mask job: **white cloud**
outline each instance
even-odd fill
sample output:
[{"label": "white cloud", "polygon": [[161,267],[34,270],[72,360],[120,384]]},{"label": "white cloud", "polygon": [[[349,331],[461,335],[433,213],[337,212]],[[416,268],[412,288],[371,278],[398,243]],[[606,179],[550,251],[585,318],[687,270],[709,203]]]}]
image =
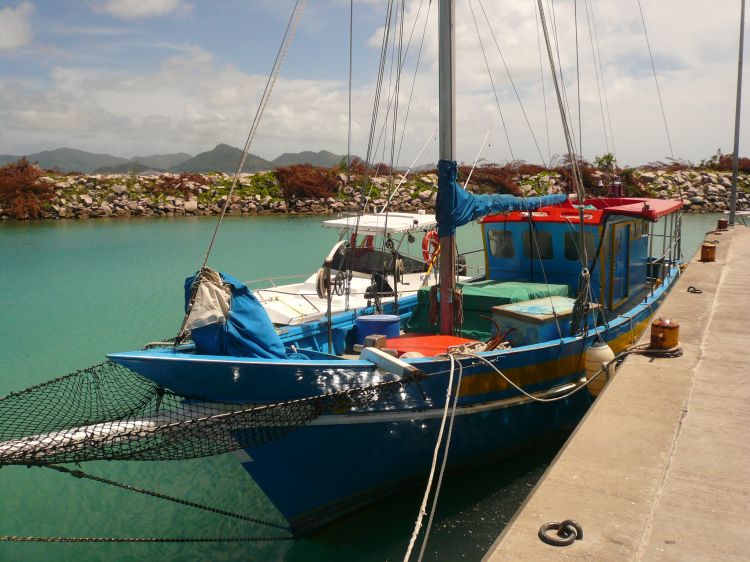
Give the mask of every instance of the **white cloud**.
[{"label": "white cloud", "polygon": [[176,10],[180,4],[180,0],[100,0],[93,5],[95,10],[107,13],[116,17],[126,19],[162,16],[172,12]]},{"label": "white cloud", "polygon": [[[49,83],[30,84],[0,76],[0,152],[23,153],[28,147],[74,145],[78,148],[127,156],[146,152],[203,151],[222,141],[241,147],[268,77],[230,66],[208,51],[188,44],[163,59],[164,51],[153,51],[160,64],[154,71],[120,70],[116,64],[94,68],[79,60],[69,60],[49,73]],[[683,9],[675,11],[667,2],[648,3],[646,16],[676,156],[698,161],[721,147],[727,152],[731,149],[736,71],[737,18],[733,15],[704,6],[701,0],[685,0]],[[595,3],[600,52],[605,66],[607,96],[618,157],[622,164],[637,164],[666,158],[668,149],[637,7],[627,11],[616,0]],[[347,149],[347,90],[345,73],[340,80],[321,80],[316,69],[326,61],[316,60],[304,78],[290,79],[283,68],[254,144],[253,153],[272,158],[283,152],[323,148],[341,153]],[[563,153],[564,144],[549,72],[545,73],[546,117],[540,75],[534,5],[530,0],[483,3],[514,80],[543,155]],[[467,1],[457,5],[457,160],[472,161],[490,125],[494,128],[486,158],[496,162],[511,159]],[[400,165],[410,163],[437,125],[437,62],[436,10],[433,6],[411,107]],[[534,162],[541,160],[504,71],[477,0],[472,0],[511,141],[514,157]],[[579,3],[583,149],[588,160],[611,149],[611,138],[605,139],[587,27]],[[572,3],[555,3],[560,51],[576,136],[578,131]],[[353,153],[366,155],[374,90],[373,80],[355,79],[353,98]],[[398,116],[405,116],[416,51],[422,27],[419,23],[404,72]],[[410,31],[418,2],[407,3],[406,34]],[[375,159],[387,161],[390,152],[381,139]],[[420,162],[437,160],[437,144],[430,146]],[[304,34],[292,48],[295,57],[306,49]],[[380,103],[383,112],[391,95],[384,89]],[[377,57],[379,38],[374,45],[368,56]],[[549,124],[551,149],[547,148],[546,120]],[[376,143],[384,125],[379,119]],[[750,123],[747,112],[742,124]]]},{"label": "white cloud", "polygon": [[26,45],[31,41],[32,33],[30,18],[34,11],[34,7],[31,3],[23,1],[16,8],[6,7],[0,10],[0,51],[4,50],[11,51],[15,50]]}]

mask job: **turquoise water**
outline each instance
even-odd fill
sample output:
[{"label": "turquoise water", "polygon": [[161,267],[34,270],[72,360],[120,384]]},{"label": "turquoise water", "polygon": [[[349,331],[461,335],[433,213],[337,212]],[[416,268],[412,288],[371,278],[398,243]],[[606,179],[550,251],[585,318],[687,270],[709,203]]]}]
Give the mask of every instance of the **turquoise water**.
[{"label": "turquoise water", "polygon": [[[174,335],[181,319],[182,282],[200,263],[215,222],[210,218],[181,218],[175,219],[109,220],[0,224],[0,396],[101,361],[107,352],[137,348],[143,343]],[[6,467],[0,470],[0,535],[97,536],[268,536],[276,533],[236,521],[39,468]],[[0,544],[0,560],[139,560],[158,556],[165,559],[368,560],[402,559],[421,498],[421,490],[412,490],[350,516],[305,539],[294,542],[227,544]],[[479,560],[556,453],[552,449],[447,478],[428,550],[429,558]],[[227,217],[209,264],[244,280],[315,271],[337,234],[319,227],[320,217]],[[279,515],[231,455],[189,461],[154,463],[90,463],[82,467],[88,472],[225,509],[281,520]],[[716,225],[717,215],[685,216],[685,252],[691,256],[705,232]],[[477,224],[461,228],[459,242],[462,252],[480,247]],[[469,263],[481,263],[481,255],[474,254]]]}]

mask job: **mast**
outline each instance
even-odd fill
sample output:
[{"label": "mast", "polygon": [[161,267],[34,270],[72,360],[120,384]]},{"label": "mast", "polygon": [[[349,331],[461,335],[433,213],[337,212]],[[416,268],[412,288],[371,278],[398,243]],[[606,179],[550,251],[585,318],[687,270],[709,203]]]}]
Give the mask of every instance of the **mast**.
[{"label": "mast", "polygon": [[743,60],[744,34],[745,0],[741,0],[740,36],[739,45],[738,70],[736,102],[735,122],[734,143],[731,190],[729,223],[732,227],[735,223],[736,215],[737,186],[738,176],[739,131],[740,123],[741,95]]},{"label": "mast", "polygon": [[[439,16],[438,20],[439,32],[439,156],[440,160],[455,161],[455,54],[454,50],[455,36],[454,18],[455,14],[454,0],[439,0]],[[440,276],[440,334],[453,334],[454,325],[453,302],[455,283],[455,268],[456,258],[454,235],[440,238],[439,272]],[[439,190],[445,186],[438,185]]]}]

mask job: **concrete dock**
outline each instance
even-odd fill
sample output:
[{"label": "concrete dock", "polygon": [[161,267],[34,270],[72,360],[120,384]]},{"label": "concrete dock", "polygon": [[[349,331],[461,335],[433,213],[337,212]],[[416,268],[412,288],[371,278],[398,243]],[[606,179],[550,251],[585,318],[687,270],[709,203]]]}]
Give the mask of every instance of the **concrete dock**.
[{"label": "concrete dock", "polygon": [[[725,233],[708,235],[709,240],[720,240],[715,263],[703,263],[694,258],[657,315],[679,321],[683,357],[670,359],[651,359],[641,356],[630,356],[600,396],[508,526],[485,556],[488,561],[593,560],[750,560],[750,545],[747,541],[750,508],[750,229],[739,226]],[[548,546],[537,537],[541,524],[573,519],[582,525],[583,538],[566,547]],[[691,285],[703,293],[687,292]],[[648,341],[648,329],[642,341]]]}]

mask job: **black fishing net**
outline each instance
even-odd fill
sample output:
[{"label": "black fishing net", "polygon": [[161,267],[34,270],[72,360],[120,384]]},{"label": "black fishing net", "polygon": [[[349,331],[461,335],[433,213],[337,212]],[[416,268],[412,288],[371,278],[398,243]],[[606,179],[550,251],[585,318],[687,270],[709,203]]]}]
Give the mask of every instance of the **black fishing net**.
[{"label": "black fishing net", "polygon": [[384,382],[361,388],[268,405],[241,405],[205,401],[197,397],[181,396],[163,388],[117,364],[108,361],[0,398],[0,465],[40,465],[98,460],[177,460],[215,455],[274,440],[326,413],[345,413],[367,408],[389,397],[411,381],[406,379]]}]

